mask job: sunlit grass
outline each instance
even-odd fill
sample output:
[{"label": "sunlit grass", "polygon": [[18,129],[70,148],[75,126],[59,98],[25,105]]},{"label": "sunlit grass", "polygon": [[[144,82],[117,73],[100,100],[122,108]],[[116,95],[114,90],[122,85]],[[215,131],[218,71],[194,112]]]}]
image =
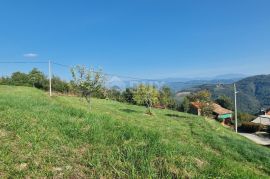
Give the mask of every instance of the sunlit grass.
[{"label": "sunlit grass", "polygon": [[267,178],[270,174],[270,149],[254,144],[212,120],[168,110],[153,110],[155,115],[150,116],[145,114],[145,108],[111,101],[94,99],[91,112],[86,103],[75,97],[56,97],[50,98],[46,93],[32,88],[20,87],[0,86],[0,178],[42,177],[77,178],[102,177],[109,178],[168,178],[191,177],[254,178]]}]

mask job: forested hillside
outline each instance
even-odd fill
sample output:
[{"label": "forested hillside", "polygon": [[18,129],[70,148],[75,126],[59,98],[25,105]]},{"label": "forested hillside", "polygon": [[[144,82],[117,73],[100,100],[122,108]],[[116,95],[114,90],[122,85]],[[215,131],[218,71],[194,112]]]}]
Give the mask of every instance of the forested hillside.
[{"label": "forested hillside", "polygon": [[[254,76],[246,78],[237,82],[236,83],[238,92],[238,103],[240,111],[245,112],[251,113],[255,113],[259,112],[262,107],[266,108],[270,107],[270,75],[257,75],[259,76]],[[234,91],[233,86],[234,85],[230,84],[210,85],[212,84],[208,85],[202,85],[190,90],[191,91],[196,91],[204,89],[208,89],[212,94],[213,98],[217,98],[222,95],[224,95],[229,96],[233,101],[234,97]]]}]

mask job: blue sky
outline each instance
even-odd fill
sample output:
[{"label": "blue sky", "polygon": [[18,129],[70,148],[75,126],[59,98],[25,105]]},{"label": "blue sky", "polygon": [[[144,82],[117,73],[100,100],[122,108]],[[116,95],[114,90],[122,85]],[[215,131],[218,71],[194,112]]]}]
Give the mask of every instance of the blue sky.
[{"label": "blue sky", "polygon": [[[44,1],[30,0],[1,0],[0,5],[0,61],[15,60],[35,61],[52,59],[57,62],[70,65],[83,64],[97,68],[101,67],[105,72],[115,74],[145,78],[190,77],[212,76],[229,73],[258,74],[269,74],[270,60],[270,0],[264,0],[165,0],[121,0],[99,0],[95,1],[83,0],[48,0]],[[30,68],[30,66],[1,64],[0,70],[13,70]],[[61,70],[55,67],[55,71],[62,75]],[[30,54],[31,57],[25,57],[24,54]],[[35,53],[38,57],[33,57]]]}]

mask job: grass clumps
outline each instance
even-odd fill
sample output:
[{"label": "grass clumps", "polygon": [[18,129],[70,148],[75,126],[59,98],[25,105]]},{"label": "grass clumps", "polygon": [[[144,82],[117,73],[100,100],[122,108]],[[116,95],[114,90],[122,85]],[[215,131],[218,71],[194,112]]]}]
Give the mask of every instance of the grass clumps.
[{"label": "grass clumps", "polygon": [[38,178],[46,177],[65,178],[177,178],[185,177],[190,178],[213,178],[217,177],[230,178],[267,178],[270,174],[270,154],[269,149],[257,145],[223,127],[213,120],[167,110],[152,109],[155,115],[144,115],[145,107],[128,105],[112,101],[94,99],[91,114],[88,110],[88,103],[82,103],[77,97],[67,97],[63,96],[50,98],[43,92],[32,88],[0,86],[0,159],[0,178],[25,178],[29,177]]}]

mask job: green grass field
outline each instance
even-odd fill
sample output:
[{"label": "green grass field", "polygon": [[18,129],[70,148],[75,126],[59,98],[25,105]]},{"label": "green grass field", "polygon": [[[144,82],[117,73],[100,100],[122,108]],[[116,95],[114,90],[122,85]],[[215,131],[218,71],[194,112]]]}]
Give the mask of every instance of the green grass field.
[{"label": "green grass field", "polygon": [[184,178],[269,178],[270,172],[270,149],[257,145],[225,128],[213,120],[168,110],[154,110],[155,116],[144,115],[145,108],[111,101],[94,99],[92,109],[90,113],[86,103],[75,97],[50,97],[45,93],[36,89],[23,87],[0,86],[0,178],[40,178],[44,177],[53,178]]}]

